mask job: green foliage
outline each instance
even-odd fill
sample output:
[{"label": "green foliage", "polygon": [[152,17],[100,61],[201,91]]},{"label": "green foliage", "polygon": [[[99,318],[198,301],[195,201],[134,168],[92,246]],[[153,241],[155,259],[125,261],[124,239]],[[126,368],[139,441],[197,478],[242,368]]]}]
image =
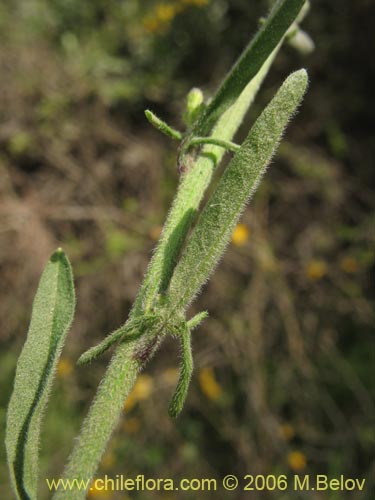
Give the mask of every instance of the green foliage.
[{"label": "green foliage", "polygon": [[[182,415],[173,423],[165,410],[178,378],[178,350],[170,338],[153,363],[138,377],[99,468],[97,478],[126,472],[127,476],[171,477],[178,481],[184,468],[191,477],[219,477],[231,463],[234,475],[258,463],[262,474],[293,474],[288,455],[290,450],[304,454],[307,465],[301,473],[368,477],[364,499],[371,495],[374,408],[371,395],[373,313],[370,274],[374,261],[373,243],[374,209],[370,178],[373,168],[369,98],[372,91],[367,49],[371,44],[369,2],[345,2],[315,2],[306,24],[318,42],[319,51],[306,59],[287,46],[298,41],[298,31],[292,25],[271,74],[235,139],[240,144],[284,77],[300,66],[311,65],[312,90],[300,116],[279,147],[276,158],[232,236],[225,258],[191,309],[204,306],[212,317],[193,336],[194,374]],[[76,321],[79,334],[62,353],[42,429],[39,468],[39,500],[50,500],[52,494],[43,482],[45,476],[60,478],[64,460],[81,425],[90,399],[103,373],[109,354],[87,367],[74,368],[74,359],[123,323],[178,182],[175,160],[176,142],[167,144],[142,118],[142,110],[148,107],[180,129],[190,128],[202,110],[199,105],[188,123],[175,115],[183,111],[184,95],[195,85],[202,86],[206,103],[243,45],[247,33],[254,33],[259,17],[275,0],[166,0],[103,2],[88,0],[3,0],[0,4],[1,130],[1,218],[0,377],[0,428],[5,434],[6,410],[13,387],[16,363],[28,326],[35,276],[46,245],[59,240],[74,265],[79,301]],[[0,451],[0,498],[13,499],[4,445]],[[157,29],[164,5],[178,13]],[[193,168],[204,149],[199,145],[190,149]],[[138,492],[143,500],[154,500],[155,492]],[[215,170],[211,193],[220,177],[223,167]],[[324,78],[320,78],[325,61],[333,62]],[[92,9],[94,15],[81,15],[82,8]],[[128,338],[119,337],[112,350]],[[149,24],[143,28],[143,17],[148,16]],[[116,493],[95,493],[113,498]],[[216,500],[216,492],[203,495]],[[70,19],[63,13],[69,7]]]},{"label": "green foliage", "polygon": [[64,344],[65,338],[73,318],[75,302],[73,279],[71,267],[69,261],[60,248],[51,257],[42,275],[34,301],[31,321],[26,342],[18,361],[13,393],[9,403],[7,418],[6,439],[7,457],[14,490],[18,499],[37,499],[37,486],[39,443],[40,429],[43,415],[48,399],[56,366]]},{"label": "green foliage", "polygon": [[173,275],[168,291],[169,299],[177,310],[184,309],[188,306],[201,287],[207,280],[226,247],[235,226],[246,204],[256,189],[274,153],[290,117],[294,114],[302,99],[307,86],[307,75],[305,70],[300,70],[289,76],[276,95],[257,120],[238,152],[227,167],[214,192],[201,214]]},{"label": "green foliage", "polygon": [[[300,11],[304,1],[297,2],[301,7],[296,11],[296,1],[287,2],[283,1],[277,3],[271,13],[270,19],[262,26],[260,32],[250,44],[226,78],[219,90],[220,99],[213,98],[208,108],[204,108],[202,113],[186,133],[181,145],[182,153],[178,161],[181,170],[185,172],[165,223],[159,243],[150,264],[144,281],[134,306],[134,313],[137,314],[144,309],[148,310],[153,307],[153,302],[160,291],[165,291],[170,279],[186,236],[197,213],[205,192],[210,183],[214,171],[224,155],[223,143],[231,141],[239,127],[248,109],[252,103],[285,37]],[[198,155],[186,153],[197,134],[209,133],[209,137],[217,141],[223,141],[221,145],[207,144]],[[245,82],[243,78],[239,78],[241,71],[245,71],[249,79]],[[218,107],[222,113],[217,116],[217,122],[212,124],[212,116],[216,116]],[[244,61],[248,62],[250,58],[254,59],[248,69]],[[237,92],[235,100],[233,96]],[[213,102],[217,103],[215,108]],[[258,53],[261,46],[262,50]]]},{"label": "green foliage", "polygon": [[179,380],[176,389],[169,406],[169,413],[171,417],[177,417],[182,410],[187,394],[193,370],[193,360],[191,344],[191,336],[189,328],[185,325],[178,333],[181,340],[181,367]]},{"label": "green foliage", "polygon": [[267,19],[257,34],[251,41],[237,62],[204,112],[193,127],[194,133],[204,134],[209,132],[217,121],[223,114],[236,100],[246,86],[257,74],[268,57],[276,47],[287,31],[299,14],[306,0],[277,0]]},{"label": "green foliage", "polygon": [[[150,111],[146,110],[146,117],[159,131],[180,142],[178,160],[181,173],[181,181],[158,246],[151,261],[145,278],[127,322],[98,345],[90,349],[80,357],[80,364],[90,362],[116,343],[117,348],[85,421],[65,471],[65,478],[90,479],[94,474],[111,433],[118,420],[124,401],[130,392],[139,373],[156,352],[166,336],[171,335],[180,339],[182,357],[180,375],[169,409],[170,416],[176,417],[182,410],[187,394],[193,368],[191,332],[208,314],[204,312],[186,321],[186,309],[209,276],[225,249],[235,224],[249,199],[255,190],[276,148],[287,123],[301,101],[307,85],[305,69],[292,74],[260,116],[241,146],[231,142],[256,94],[280,46],[299,16],[305,0],[278,0],[257,34],[234,66],[209,104],[203,103],[203,95],[196,89],[188,95],[185,117],[187,129],[183,134],[168,125]],[[51,258],[50,266],[56,262],[70,273],[46,271],[34,307],[33,322],[42,322],[52,340],[47,343],[45,330],[38,324],[44,342],[35,334],[28,336],[31,340],[35,337],[45,350],[41,356],[34,340],[27,342],[18,369],[14,396],[11,401],[8,423],[18,418],[18,429],[14,436],[8,432],[8,451],[10,463],[14,470],[14,481],[20,498],[34,498],[36,494],[36,460],[41,412],[45,404],[52,373],[62,346],[62,341],[73,314],[73,288],[69,264],[60,251]],[[199,217],[200,205],[214,172],[227,149],[234,155]],[[29,390],[21,417],[17,413],[19,405],[16,399],[26,381],[24,373],[31,366],[33,357],[38,357],[38,378],[30,380]],[[121,253],[124,242],[115,237],[108,249],[111,254]],[[55,493],[55,500],[69,499],[72,492],[62,490]],[[39,299],[45,293],[55,292],[52,309],[48,299]],[[85,491],[77,491],[74,499],[84,498]],[[49,323],[43,318],[47,311],[51,316]],[[63,318],[54,319],[55,309]],[[189,236],[189,230],[196,220],[196,225]],[[51,275],[56,282],[53,288]]]},{"label": "green foliage", "polygon": [[[262,27],[260,32],[250,44],[233,68],[218,91],[220,95],[221,109],[229,108],[235,89],[238,93],[236,102],[221,116],[210,137],[204,138],[192,136],[189,128],[181,145],[183,150],[195,144],[209,143],[194,161],[185,154],[180,160],[188,163],[184,166],[187,170],[183,177],[162,233],[158,246],[150,263],[148,271],[132,311],[134,317],[150,314],[157,305],[159,294],[166,291],[188,231],[198,211],[200,203],[209,184],[214,170],[223,156],[225,147],[233,151],[238,151],[238,146],[230,142],[255,96],[263,79],[267,73],[281,43],[300,12],[303,2],[297,11],[295,1],[287,2],[281,1],[274,7],[269,18]],[[146,118],[161,132],[175,139],[180,139],[180,133],[174,130],[149,110],[146,110]],[[251,68],[259,68],[258,72],[244,88],[243,79],[237,82],[237,78],[245,68],[243,61],[252,56],[258,61]],[[267,34],[273,32],[269,44],[263,49],[260,57],[258,53],[260,44],[258,38],[267,40]],[[108,337],[97,351],[93,350],[92,353],[103,352],[104,345],[110,346],[114,343]],[[192,111],[191,96],[187,101],[187,113]],[[193,108],[201,105],[200,95]],[[194,125],[192,130],[205,128]],[[90,357],[82,357],[81,360],[89,361]],[[271,30],[277,25],[276,34]],[[211,112],[215,112],[211,105]]]},{"label": "green foliage", "polygon": [[[137,374],[155,353],[167,333],[180,337],[182,348],[182,362],[179,381],[169,408],[171,416],[177,416],[183,407],[193,367],[188,323],[184,319],[185,309],[209,275],[224,249],[234,225],[252,191],[256,186],[276,147],[287,122],[302,99],[307,83],[306,71],[301,70],[288,78],[277,95],[255,124],[249,136],[236,154],[198,221],[179,263],[180,252],[215,168],[224,154],[222,145],[207,144],[198,155],[188,153],[180,156],[185,163],[181,182],[157,248],[127,323],[101,344],[83,355],[81,361],[87,362],[118,340],[119,345],[82,428],[78,444],[74,447],[64,477],[89,478],[94,474],[109,435],[117,422],[123,399],[129,394]],[[220,99],[213,98],[209,113],[203,112],[191,129],[187,131],[182,147],[195,137],[195,130],[211,132],[211,137],[220,141],[231,140],[256,93],[282,41],[304,2],[280,1],[271,14],[271,21],[265,23],[257,40],[234,67],[235,79],[230,73],[219,93]],[[134,322],[152,316],[155,322],[141,334],[129,339],[121,334]],[[180,136],[148,110],[146,116],[158,129],[176,139]],[[258,54],[261,45],[263,49],[252,67],[253,73],[248,73],[244,60],[248,62],[249,54]],[[68,499],[67,493],[62,491],[55,495],[56,500]],[[242,79],[242,71],[252,80]],[[85,492],[81,492],[77,498],[83,498]],[[266,43],[269,35],[272,43]],[[273,25],[272,34],[268,31]],[[198,317],[203,320],[204,313]]]}]

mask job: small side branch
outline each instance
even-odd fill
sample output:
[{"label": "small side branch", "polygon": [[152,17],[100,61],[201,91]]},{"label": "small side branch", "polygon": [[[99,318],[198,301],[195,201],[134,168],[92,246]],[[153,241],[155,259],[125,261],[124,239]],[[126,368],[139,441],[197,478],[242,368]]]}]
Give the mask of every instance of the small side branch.
[{"label": "small side branch", "polygon": [[212,137],[194,137],[188,142],[187,147],[200,145],[209,144],[221,147],[227,150],[235,153],[236,152],[240,149],[239,145],[233,142],[220,139]]},{"label": "small side branch", "polygon": [[168,124],[155,115],[151,110],[145,110],[145,115],[148,120],[154,127],[165,135],[175,140],[182,140],[182,133],[168,125]]}]

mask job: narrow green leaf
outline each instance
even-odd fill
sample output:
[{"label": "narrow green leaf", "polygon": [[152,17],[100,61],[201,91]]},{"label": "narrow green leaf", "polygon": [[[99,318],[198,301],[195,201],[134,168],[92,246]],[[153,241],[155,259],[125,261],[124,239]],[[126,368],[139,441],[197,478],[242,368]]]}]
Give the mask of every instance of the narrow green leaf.
[{"label": "narrow green leaf", "polygon": [[187,324],[188,329],[191,331],[201,324],[208,316],[208,312],[207,311],[203,311],[197,314],[188,321]]},{"label": "narrow green leaf", "polygon": [[165,135],[173,139],[177,140],[181,140],[182,138],[182,133],[177,130],[168,125],[168,124],[155,115],[151,110],[146,109],[145,111],[145,115],[148,120],[154,127]]},{"label": "narrow green leaf", "polygon": [[170,283],[169,293],[172,309],[177,311],[184,310],[189,304],[209,277],[230,239],[233,229],[248,201],[258,185],[276,149],[285,128],[290,118],[295,112],[302,99],[307,87],[308,80],[306,70],[300,70],[290,75],[285,81],[273,99],[258,118],[240,149],[229,164],[219,182],[212,196],[204,208],[176,267]]},{"label": "narrow green leaf", "polygon": [[174,418],[178,416],[182,410],[188,391],[193,370],[193,359],[191,345],[191,334],[189,329],[186,324],[185,327],[181,330],[179,334],[181,342],[181,361],[180,374],[176,389],[172,397],[169,407],[169,415]]},{"label": "narrow green leaf", "polygon": [[290,26],[294,22],[306,1],[304,0],[278,0],[274,6],[266,20],[254,38],[253,38],[231,70],[219,89],[215,96],[194,125],[193,130],[194,135],[207,135],[220,117],[237,99],[245,87],[257,74],[268,57],[280,42]]},{"label": "narrow green leaf", "polygon": [[75,299],[73,279],[71,267],[68,259],[62,250],[58,249],[51,257],[42,275],[34,301],[31,320],[26,341],[18,361],[13,392],[8,407],[6,431],[6,449],[12,484],[18,499],[25,500],[33,500],[37,498],[37,486],[39,443],[40,431],[44,409],[47,403],[53,377],[66,335],[74,316]]}]

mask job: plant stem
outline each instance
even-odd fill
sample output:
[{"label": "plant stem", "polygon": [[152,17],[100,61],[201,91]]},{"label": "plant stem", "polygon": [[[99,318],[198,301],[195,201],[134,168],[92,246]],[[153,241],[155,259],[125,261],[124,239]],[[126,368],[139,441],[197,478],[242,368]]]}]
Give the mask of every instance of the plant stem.
[{"label": "plant stem", "polygon": [[[140,363],[133,358],[138,342],[133,341],[129,343],[120,345],[110,363],[105,376],[99,386],[96,396],[87,416],[84,420],[81,433],[71,455],[68,463],[64,472],[64,478],[68,479],[89,480],[93,477],[107,443],[123,409],[124,403],[135,382],[140,369]],[[65,491],[61,489],[54,494],[54,500],[71,500],[72,494],[70,490]],[[77,490],[73,493],[75,500],[86,498],[86,492]]]},{"label": "plant stem", "polygon": [[226,140],[219,139],[212,137],[195,137],[190,141],[189,145],[191,148],[191,146],[207,144],[211,144],[222,147],[225,151],[226,150],[233,152],[237,152],[240,148],[240,146],[230,141],[224,141]]}]

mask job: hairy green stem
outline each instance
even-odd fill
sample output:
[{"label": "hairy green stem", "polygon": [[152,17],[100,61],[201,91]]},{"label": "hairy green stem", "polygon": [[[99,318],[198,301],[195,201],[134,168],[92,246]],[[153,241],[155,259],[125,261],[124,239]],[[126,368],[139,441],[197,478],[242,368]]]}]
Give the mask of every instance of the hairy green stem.
[{"label": "hairy green stem", "polygon": [[192,147],[197,145],[210,144],[218,146],[223,148],[226,150],[233,152],[237,152],[240,148],[241,147],[237,144],[230,141],[220,139],[213,137],[194,137],[189,143],[189,147]]},{"label": "hairy green stem", "polygon": [[[87,416],[84,420],[81,433],[76,443],[64,473],[64,478],[83,480],[90,480],[97,468],[104,450],[113,430],[117,423],[127,397],[135,382],[141,366],[138,360],[133,358],[137,348],[137,341],[133,341],[127,344],[120,345],[116,352],[98,389],[97,394]],[[54,494],[54,500],[72,500],[72,491],[65,491],[61,489]],[[86,492],[76,490],[73,498],[77,500],[86,498]]]}]

